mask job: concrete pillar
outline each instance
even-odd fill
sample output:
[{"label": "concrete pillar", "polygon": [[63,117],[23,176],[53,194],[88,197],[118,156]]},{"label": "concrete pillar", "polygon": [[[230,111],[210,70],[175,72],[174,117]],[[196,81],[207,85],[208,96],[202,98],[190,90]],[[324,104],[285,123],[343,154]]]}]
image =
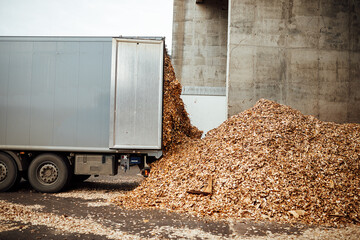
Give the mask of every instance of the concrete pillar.
[{"label": "concrete pillar", "polygon": [[174,0],[172,60],[177,78],[179,79],[183,87],[182,98],[184,102],[192,123],[205,132],[221,124],[227,117],[226,91],[225,87],[226,83],[227,25],[228,13],[227,0],[205,0],[198,4],[196,0]]},{"label": "concrete pillar", "polygon": [[271,99],[298,109],[305,114],[310,114],[327,121],[344,122],[360,122],[360,74],[359,66],[360,54],[359,50],[360,44],[359,38],[360,34],[360,1],[306,0],[229,0],[229,26],[227,86],[228,90],[228,112],[229,116],[236,114],[252,106],[260,98]]},{"label": "concrete pillar", "polygon": [[225,88],[226,76],[227,33],[227,26],[228,12],[226,0],[207,0],[198,5],[195,0],[175,0],[174,3],[172,56],[172,60],[177,77],[185,87],[193,86],[202,87],[220,87]]}]

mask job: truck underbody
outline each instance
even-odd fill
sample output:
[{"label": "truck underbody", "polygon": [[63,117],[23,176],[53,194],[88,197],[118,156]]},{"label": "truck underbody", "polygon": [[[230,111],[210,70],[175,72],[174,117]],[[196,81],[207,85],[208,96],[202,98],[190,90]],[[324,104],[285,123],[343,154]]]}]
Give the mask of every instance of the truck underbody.
[{"label": "truck underbody", "polygon": [[68,184],[85,180],[92,175],[106,175],[113,176],[117,174],[120,166],[126,171],[133,166],[138,166],[143,176],[147,177],[150,170],[148,163],[156,160],[155,156],[150,156],[146,154],[136,153],[131,154],[119,153],[99,153],[67,152],[41,152],[37,151],[31,152],[9,151],[0,151],[0,191],[7,191],[15,188],[22,178],[29,181],[32,187],[38,191],[43,192],[58,192],[65,188]]}]

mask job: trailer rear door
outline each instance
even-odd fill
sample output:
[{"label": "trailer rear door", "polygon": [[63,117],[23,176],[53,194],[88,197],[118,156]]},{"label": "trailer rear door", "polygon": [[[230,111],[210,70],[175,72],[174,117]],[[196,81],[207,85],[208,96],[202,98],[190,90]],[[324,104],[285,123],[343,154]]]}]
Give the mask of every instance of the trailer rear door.
[{"label": "trailer rear door", "polygon": [[110,139],[109,144],[111,149],[161,149],[162,143],[162,120],[163,98],[163,72],[164,50],[164,40],[147,40],[114,38],[113,43],[111,95],[110,124]]}]

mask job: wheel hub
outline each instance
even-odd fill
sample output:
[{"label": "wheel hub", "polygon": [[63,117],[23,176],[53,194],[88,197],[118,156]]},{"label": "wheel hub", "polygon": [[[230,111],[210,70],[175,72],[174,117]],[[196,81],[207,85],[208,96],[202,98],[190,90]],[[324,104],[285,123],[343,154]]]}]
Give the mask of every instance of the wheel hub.
[{"label": "wheel hub", "polygon": [[39,171],[39,176],[42,181],[49,184],[55,182],[58,177],[58,170],[55,165],[51,164],[46,164],[42,166]]},{"label": "wheel hub", "polygon": [[1,162],[0,163],[0,182],[4,180],[6,178],[7,174],[7,168],[5,164]]}]

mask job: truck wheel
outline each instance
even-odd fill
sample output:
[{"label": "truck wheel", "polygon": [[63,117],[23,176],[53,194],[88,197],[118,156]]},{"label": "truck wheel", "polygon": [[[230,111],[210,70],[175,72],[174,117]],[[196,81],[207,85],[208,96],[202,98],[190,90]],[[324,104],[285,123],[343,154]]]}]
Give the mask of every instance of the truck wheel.
[{"label": "truck wheel", "polygon": [[28,171],[28,175],[29,181],[32,187],[37,191],[50,193],[59,191],[63,189],[67,185],[69,177],[70,177],[69,164],[66,159],[62,159],[62,158],[56,155],[52,154],[42,154],[35,158],[30,164]]},{"label": "truck wheel", "polygon": [[3,192],[9,190],[17,185],[20,181],[21,177],[16,164],[14,160],[8,155],[3,153],[0,153],[0,192]]}]

